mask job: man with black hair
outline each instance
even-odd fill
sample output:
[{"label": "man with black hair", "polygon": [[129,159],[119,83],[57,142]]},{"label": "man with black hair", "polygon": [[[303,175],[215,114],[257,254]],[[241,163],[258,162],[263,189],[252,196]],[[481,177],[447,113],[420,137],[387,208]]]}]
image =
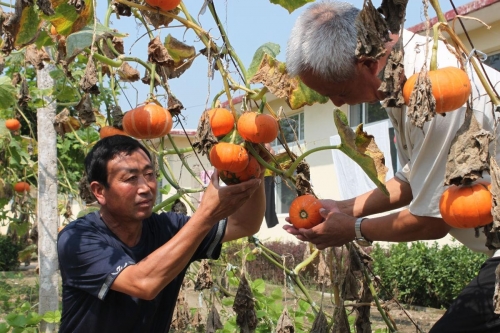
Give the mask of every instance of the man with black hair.
[{"label": "man with black hair", "polygon": [[58,235],[58,255],[63,284],[63,309],[60,332],[168,332],[177,298],[186,270],[191,262],[206,258],[216,259],[221,254],[221,243],[254,234],[259,230],[264,215],[265,197],[262,178],[220,188],[217,170],[213,175],[198,209],[191,217],[173,212],[153,213],[157,190],[157,183],[154,167],[149,152],[136,140],[127,136],[117,135],[99,140],[86,157],[85,166],[91,190],[100,205],[99,211],[91,213],[67,225]]}]

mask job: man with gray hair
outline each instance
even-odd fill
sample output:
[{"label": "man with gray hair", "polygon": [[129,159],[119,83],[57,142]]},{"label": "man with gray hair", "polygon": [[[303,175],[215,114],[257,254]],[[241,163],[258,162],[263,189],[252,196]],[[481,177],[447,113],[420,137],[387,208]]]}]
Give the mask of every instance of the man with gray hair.
[{"label": "man with gray hair", "polygon": [[[320,249],[335,246],[341,246],[355,240],[362,245],[369,245],[373,241],[403,242],[438,239],[450,234],[472,250],[489,253],[492,257],[485,262],[478,275],[461,293],[431,330],[431,333],[460,332],[500,332],[500,320],[493,310],[493,298],[495,279],[495,269],[500,262],[500,253],[487,250],[485,235],[476,238],[474,229],[452,229],[441,217],[439,209],[439,199],[445,188],[444,183],[446,163],[451,143],[464,119],[466,107],[447,113],[446,117],[436,116],[421,129],[411,123],[404,106],[385,108],[395,129],[398,157],[402,167],[386,184],[389,197],[377,189],[347,200],[322,200],[324,222],[311,229],[297,229],[290,225],[283,226],[285,230],[301,240],[313,243]],[[356,20],[359,10],[348,3],[332,1],[322,1],[310,5],[297,20],[289,38],[287,53],[287,70],[291,76],[298,76],[308,87],[329,98],[336,106],[378,102],[386,98],[386,94],[379,89],[382,83],[380,77],[392,49],[401,37],[405,51],[404,65],[406,78],[420,71],[427,61],[425,49],[427,38],[407,31],[390,35],[390,41],[385,44],[386,54],[377,60],[371,57],[356,57],[357,35]],[[494,123],[492,107],[483,87],[476,84],[473,88],[472,108],[477,119],[484,129],[493,133]],[[441,41],[438,48],[438,67],[460,66],[456,58]],[[499,72],[486,66],[487,73],[494,85],[500,81]],[[472,84],[479,81],[475,73],[469,70],[468,74]],[[401,209],[396,212],[390,213],[393,209]]]}]

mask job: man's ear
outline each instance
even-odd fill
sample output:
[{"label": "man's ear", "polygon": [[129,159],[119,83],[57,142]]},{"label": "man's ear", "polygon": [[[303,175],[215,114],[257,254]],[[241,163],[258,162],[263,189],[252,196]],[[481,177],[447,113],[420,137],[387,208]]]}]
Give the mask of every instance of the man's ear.
[{"label": "man's ear", "polygon": [[379,71],[379,60],[367,57],[362,57],[357,60],[358,69],[362,69],[360,68],[368,69],[369,72],[374,75],[377,75]]},{"label": "man's ear", "polygon": [[100,205],[104,205],[106,202],[106,200],[103,193],[105,188],[104,187],[103,185],[96,181],[94,181],[90,184],[90,188],[93,194],[99,203]]}]

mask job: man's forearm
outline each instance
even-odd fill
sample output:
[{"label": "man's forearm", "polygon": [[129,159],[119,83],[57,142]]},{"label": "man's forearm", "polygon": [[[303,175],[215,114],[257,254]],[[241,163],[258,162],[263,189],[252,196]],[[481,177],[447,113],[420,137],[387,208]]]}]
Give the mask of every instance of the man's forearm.
[{"label": "man's forearm", "polygon": [[373,190],[354,198],[341,201],[338,202],[338,206],[341,212],[351,216],[360,217],[389,211],[406,206],[412,201],[412,194],[410,184],[395,177],[386,182],[386,187],[390,195],[388,196],[377,188]]}]

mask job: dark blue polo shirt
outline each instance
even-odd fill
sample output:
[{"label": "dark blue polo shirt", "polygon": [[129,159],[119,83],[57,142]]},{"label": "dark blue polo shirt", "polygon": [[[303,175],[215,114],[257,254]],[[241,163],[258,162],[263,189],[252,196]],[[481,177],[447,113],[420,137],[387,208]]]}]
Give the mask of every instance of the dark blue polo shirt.
[{"label": "dark blue polo shirt", "polygon": [[[177,298],[187,267],[151,301],[143,300],[109,289],[118,274],[126,267],[138,262],[171,239],[188,221],[189,217],[171,212],[155,214],[143,221],[143,230],[139,243],[133,247],[126,246],[110,231],[101,219],[98,212],[93,212],[67,225],[58,235],[58,246],[59,264],[63,283],[62,302],[62,315],[60,332],[82,332],[86,333],[103,332],[152,332],[157,333],[168,332]],[[214,226],[197,250],[190,262],[206,258],[217,259],[221,250],[221,243],[225,230],[226,223],[225,219]]]}]

